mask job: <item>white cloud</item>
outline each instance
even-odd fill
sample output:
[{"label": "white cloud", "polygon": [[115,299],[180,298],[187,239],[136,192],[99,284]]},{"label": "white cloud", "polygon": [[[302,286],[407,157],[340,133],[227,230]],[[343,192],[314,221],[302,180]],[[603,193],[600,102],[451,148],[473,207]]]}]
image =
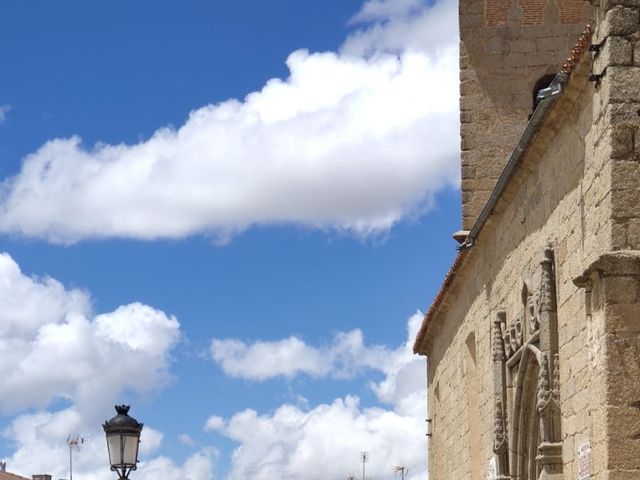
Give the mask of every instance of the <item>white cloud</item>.
[{"label": "white cloud", "polygon": [[[458,27],[457,15],[459,3],[449,0],[438,1],[428,8],[421,0],[370,0],[364,4],[359,13],[352,19],[357,22],[374,22],[350,36],[342,46],[341,51],[343,55],[369,56],[385,52],[397,53],[411,51],[418,52],[432,59],[448,58],[457,63]],[[456,78],[452,85],[456,91],[456,99],[447,98],[455,103],[454,107],[457,112],[457,92],[458,82]],[[447,90],[440,93],[447,96],[452,93]],[[424,88],[432,88],[433,84],[425,84]]]},{"label": "white cloud", "polygon": [[[100,426],[116,400],[125,392],[139,393],[158,390],[167,381],[170,353],[181,335],[177,319],[151,307],[136,303],[119,307],[113,312],[96,315],[92,312],[90,295],[86,291],[65,288],[60,282],[48,277],[30,277],[22,273],[17,263],[7,253],[0,253],[0,368],[0,409],[6,413],[18,413],[2,433],[14,446],[14,450],[7,460],[11,470],[26,476],[40,472],[50,473],[56,478],[67,477],[68,448],[64,440],[69,434],[79,433],[85,440],[79,451],[74,454],[75,471],[87,479],[105,480],[113,477],[108,468],[104,436]],[[143,460],[138,478],[151,478],[150,472],[163,472],[162,478],[205,480],[211,478],[213,465],[210,455],[201,452],[196,454],[181,467],[163,458],[153,458],[162,443],[163,433],[147,425],[143,429],[140,453]],[[66,400],[71,406],[54,411],[43,410],[55,400]],[[181,470],[192,471],[191,477],[183,477],[178,474]]]},{"label": "white cloud", "polygon": [[6,119],[8,114],[12,108],[10,105],[0,105],[0,124],[7,120]]},{"label": "white cloud", "polygon": [[[268,81],[263,89],[239,101],[233,100],[195,110],[180,129],[159,129],[150,139],[135,145],[100,145],[85,148],[77,138],[53,140],[25,159],[20,172],[0,185],[0,231],[64,242],[103,237],[172,238],[199,233],[227,236],[256,224],[289,223],[347,231],[361,236],[385,230],[408,215],[427,207],[434,194],[445,185],[458,182],[457,70],[455,5],[449,0],[428,9],[411,0],[369,0],[353,21],[370,22],[346,40],[339,53],[294,52],[288,59],[289,79]],[[8,411],[44,407],[54,398],[68,399],[72,406],[55,412],[38,411],[17,416],[3,434],[16,445],[9,462],[15,471],[28,475],[39,469],[65,478],[66,446],[59,441],[71,431],[82,432],[87,440],[77,456],[77,469],[89,480],[113,478],[107,468],[103,434],[95,427],[116,393],[137,387],[108,372],[122,368],[145,390],[157,389],[166,381],[169,355],[179,333],[177,320],[151,307],[134,304],[97,316],[92,313],[89,293],[65,288],[53,279],[25,277],[9,256],[0,257],[0,277],[9,279],[8,288],[30,302],[13,301],[0,321],[3,362],[22,370],[26,379],[13,379],[19,396],[10,398],[0,383],[0,407]],[[370,451],[369,472],[390,476],[392,466],[400,461],[410,468],[410,480],[425,477],[425,363],[411,354],[410,346],[421,315],[410,318],[408,341],[395,350],[365,345],[359,330],[338,334],[329,346],[312,347],[297,338],[249,344],[236,340],[220,340],[212,352],[228,375],[259,380],[281,376],[349,376],[366,367],[384,373],[383,380],[369,385],[383,406],[367,407],[351,394],[322,405],[285,405],[266,415],[249,409],[227,418],[211,416],[204,427],[237,441],[229,479],[315,478],[342,477],[358,468],[359,451]],[[214,476],[215,450],[205,449],[193,454],[182,466],[157,453],[163,434],[145,426],[143,458],[136,479],[209,480]],[[78,367],[54,378],[44,377],[43,366],[55,356]],[[248,362],[261,352],[299,363],[295,368],[268,362],[256,370]],[[13,296],[0,281],[0,304]],[[43,388],[44,398],[36,399],[32,394],[35,387]],[[317,360],[323,354],[331,359],[324,367]],[[153,342],[140,334],[151,328]],[[110,387],[101,385],[103,373]],[[24,350],[29,358],[16,358]],[[46,310],[44,318],[33,314]]]},{"label": "white cloud", "polygon": [[[416,378],[415,374],[406,372],[405,367],[417,368],[418,363],[412,362],[407,363],[407,358],[413,358],[410,342],[398,349],[392,351],[382,345],[365,345],[362,332],[358,329],[347,332],[340,332],[335,335],[330,345],[317,347],[309,345],[299,338],[294,336],[282,340],[247,343],[237,339],[214,339],[211,343],[211,356],[229,377],[258,381],[262,381],[280,377],[291,378],[303,374],[313,377],[349,378],[363,369],[374,369],[382,371],[388,375],[387,379],[375,388],[380,399],[388,403],[396,403],[406,396],[403,392],[395,391],[397,376],[406,375],[410,378]],[[409,320],[410,338],[415,337],[422,320],[422,315],[418,312]]]},{"label": "white cloud", "polygon": [[138,391],[148,391],[158,387],[166,380],[169,351],[179,338],[179,325],[176,319],[148,306],[135,303],[120,307],[114,312],[93,316],[90,307],[91,301],[88,293],[75,289],[69,291],[54,279],[29,277],[23,274],[15,261],[7,254],[0,254],[0,297],[3,307],[0,311],[0,355],[3,360],[0,364],[0,409],[6,412],[18,411],[30,407],[43,408],[56,398],[72,399],[91,408],[106,406],[103,400],[126,388]]},{"label": "white cloud", "polygon": [[380,401],[394,406],[395,410],[403,415],[411,416],[420,420],[420,425],[423,425],[426,403],[425,395],[426,389],[426,369],[424,360],[413,354],[412,346],[423,320],[423,314],[419,310],[409,318],[407,324],[407,338],[404,344],[392,352],[389,356],[385,357],[379,369],[386,375],[382,382],[370,384],[373,390]]},{"label": "white cloud", "polygon": [[219,431],[223,429],[226,425],[225,421],[222,417],[218,416],[210,416],[207,420],[205,424],[205,431]]},{"label": "white cloud", "polygon": [[214,477],[214,463],[215,451],[211,449],[202,449],[189,457],[182,465],[177,465],[169,458],[161,456],[154,459],[141,465],[135,474],[135,478],[141,480],[155,480],[159,479],[166,480],[212,480]]},{"label": "white cloud", "polygon": [[139,449],[140,456],[147,455],[156,451],[160,447],[162,443],[165,435],[161,432],[148,426],[144,426],[142,431],[140,444]]},{"label": "white cloud", "polygon": [[62,284],[49,277],[39,278],[31,278],[23,275],[17,263],[7,254],[3,252],[0,256],[0,304],[2,308],[0,312],[0,338],[10,337],[31,338],[44,325],[57,322],[69,313],[75,313],[87,315],[91,309],[91,302],[88,293],[78,289],[66,290]]},{"label": "white cloud", "polygon": [[386,22],[395,19],[408,17],[412,15],[419,15],[421,11],[426,7],[422,0],[369,0],[364,2],[359,12],[352,17],[352,22],[369,22],[373,21]]},{"label": "white cloud", "polygon": [[[366,369],[380,371],[386,375],[380,383],[372,383],[371,387],[380,401],[395,406],[405,413],[411,411],[416,402],[412,396],[417,392],[421,397],[425,386],[425,376],[424,363],[413,355],[412,343],[421,325],[423,314],[418,311],[409,318],[407,326],[407,342],[393,351],[383,345],[366,345],[361,331],[357,329],[349,332],[340,332],[335,335],[331,344],[323,347],[313,347],[295,336],[279,341],[257,341],[250,344],[234,339],[213,339],[211,346],[211,353],[213,358],[228,376],[256,381],[263,381],[279,377],[292,378],[298,375],[308,375],[314,377],[348,378]],[[221,417],[214,416],[209,419],[206,429],[219,430],[224,427],[224,421]]]},{"label": "white cloud", "polygon": [[[177,337],[178,323],[174,317],[168,317],[161,312],[139,303],[118,307],[115,311],[108,314],[98,315],[95,319],[96,335],[110,343],[126,347],[131,352],[139,352],[154,358],[162,357],[175,342]],[[136,321],[132,322],[133,317]]]},{"label": "white cloud", "polygon": [[348,396],[306,411],[290,405],[283,405],[270,415],[258,415],[254,410],[247,410],[233,416],[223,434],[242,445],[234,453],[232,469],[228,477],[230,480],[251,478],[258,480],[287,479],[308,479],[345,478],[348,472],[358,469],[359,452],[365,450],[370,452],[369,471],[375,478],[390,473],[392,466],[398,461],[405,461],[412,470],[419,469],[417,479],[423,471],[419,466],[425,455],[422,426],[412,418],[379,408],[362,408],[356,397]]},{"label": "white cloud", "polygon": [[306,374],[316,378],[330,375],[334,377],[348,377],[362,367],[376,367],[383,363],[388,352],[382,347],[364,347],[362,332],[357,329],[346,333],[342,332],[335,335],[332,344],[326,347],[311,347],[296,336],[277,341],[259,341],[249,344],[236,339],[214,339],[211,344],[211,355],[228,376],[255,380],[265,380],[280,376],[290,378],[300,374]]},{"label": "white cloud", "polygon": [[[203,233],[222,239],[255,225],[290,224],[349,232],[361,236],[383,232],[402,219],[430,207],[436,191],[458,183],[458,80],[454,14],[451,0],[439,5],[413,8],[412,13],[364,26],[346,40],[341,52],[309,53],[300,49],[288,57],[289,78],[269,80],[261,90],[247,95],[243,101],[232,100],[194,110],[181,128],[160,128],[150,139],[134,145],[107,145],[83,146],[79,138],[53,139],[25,158],[20,172],[0,185],[0,231],[65,243],[90,238],[121,237],[144,239],[176,238]],[[375,19],[405,10],[415,2],[367,2],[359,18]]]},{"label": "white cloud", "polygon": [[249,345],[236,339],[213,339],[211,347],[212,357],[221,367],[227,375],[238,378],[246,378],[254,380],[263,380],[279,376],[291,377],[302,372],[317,376],[325,374],[331,367],[324,363],[320,352],[307,346],[304,342],[295,337],[290,337],[284,340],[273,342],[265,342],[259,341]]},{"label": "white cloud", "polygon": [[[14,419],[3,434],[17,445],[12,455],[6,459],[9,471],[29,477],[34,473],[49,473],[55,478],[68,478],[68,448],[64,440],[70,432],[82,432],[83,442],[78,450],[73,452],[74,474],[88,480],[113,480],[113,474],[109,469],[105,438],[97,420],[89,418],[74,407],[53,413],[43,412],[21,415]],[[193,454],[181,465],[164,456],[155,456],[162,441],[162,433],[145,425],[142,431],[140,450],[141,461],[134,477],[144,480],[159,478],[170,480],[209,480],[213,479],[214,451],[210,449],[203,449]]]},{"label": "white cloud", "polygon": [[[399,463],[409,467],[409,479],[416,480],[426,476],[425,454],[426,448],[424,433],[425,403],[424,395],[426,380],[423,360],[412,355],[411,346],[423,315],[419,311],[408,320],[407,341],[393,351],[377,347],[366,347],[357,342],[356,353],[344,359],[340,369],[351,369],[366,365],[381,371],[386,375],[381,382],[370,385],[380,401],[392,408],[362,407],[358,398],[351,395],[336,399],[330,403],[307,408],[286,404],[281,406],[273,413],[261,415],[252,409],[239,412],[227,420],[217,416],[210,417],[204,429],[217,432],[239,443],[233,455],[229,480],[249,478],[269,480],[274,478],[291,479],[305,478],[310,480],[332,478],[344,478],[348,472],[357,470],[360,450],[370,452],[369,471],[375,477],[391,474],[391,468]],[[276,348],[289,348],[287,343],[273,342],[261,353],[278,356]],[[249,371],[244,369],[244,378],[262,379]],[[299,351],[313,349],[305,345]],[[285,355],[288,361],[297,361]]]},{"label": "white cloud", "polygon": [[[100,423],[87,421],[77,410],[71,408],[54,413],[44,412],[22,415],[16,418],[5,431],[4,435],[16,443],[17,447],[12,456],[7,459],[8,469],[28,477],[34,473],[50,473],[55,478],[68,478],[68,457],[69,453],[65,440],[70,430],[82,432],[84,440],[79,449],[73,452],[74,475],[90,480],[113,480],[113,474],[109,469],[107,452],[104,434],[92,424]],[[154,456],[162,440],[161,433],[145,425],[142,432],[140,450],[141,461],[134,477],[142,479],[161,478],[169,480],[212,480],[214,459],[211,452],[205,449],[192,455],[182,466],[163,456]],[[185,476],[180,476],[183,471]]]},{"label": "white cloud", "polygon": [[195,440],[189,435],[185,433],[181,433],[183,434],[179,434],[177,438],[180,443],[184,445],[190,446],[194,446],[195,444]]}]

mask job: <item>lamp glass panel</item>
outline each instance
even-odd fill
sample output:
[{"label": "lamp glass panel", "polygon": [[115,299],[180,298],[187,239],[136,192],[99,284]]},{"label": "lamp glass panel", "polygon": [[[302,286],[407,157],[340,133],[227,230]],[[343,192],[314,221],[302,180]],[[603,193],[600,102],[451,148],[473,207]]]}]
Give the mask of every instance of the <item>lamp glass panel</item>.
[{"label": "lamp glass panel", "polygon": [[118,466],[122,464],[120,433],[115,434],[107,435],[107,442],[109,454],[110,464],[114,466]]},{"label": "lamp glass panel", "polygon": [[139,438],[137,435],[129,434],[123,434],[124,448],[124,454],[123,458],[124,464],[131,465],[136,465],[138,448],[139,442]]}]

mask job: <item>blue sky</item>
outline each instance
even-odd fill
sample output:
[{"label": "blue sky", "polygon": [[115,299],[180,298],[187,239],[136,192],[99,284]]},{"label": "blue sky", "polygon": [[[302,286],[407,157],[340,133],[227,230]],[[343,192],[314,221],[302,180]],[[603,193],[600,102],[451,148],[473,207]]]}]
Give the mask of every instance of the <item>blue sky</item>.
[{"label": "blue sky", "polygon": [[44,471],[67,478],[66,436],[76,432],[88,439],[76,459],[77,478],[111,479],[99,426],[110,415],[114,402],[132,403],[131,413],[146,424],[138,479],[341,478],[358,469],[358,452],[369,449],[371,478],[390,478],[392,464],[404,462],[415,479],[425,474],[424,405],[424,361],[409,354],[413,334],[456,250],[449,234],[459,228],[456,5],[446,0],[431,5],[417,0],[239,1],[4,2],[0,7],[0,63],[0,247],[0,353],[4,388],[0,387],[0,454],[11,471],[27,475]]}]

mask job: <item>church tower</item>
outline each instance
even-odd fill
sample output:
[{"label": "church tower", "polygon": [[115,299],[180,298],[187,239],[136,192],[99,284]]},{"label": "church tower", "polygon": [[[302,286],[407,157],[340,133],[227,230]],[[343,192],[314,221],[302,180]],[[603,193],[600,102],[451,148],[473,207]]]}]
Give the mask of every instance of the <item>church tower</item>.
[{"label": "church tower", "polygon": [[459,12],[460,32],[460,103],[462,166],[462,230],[470,230],[485,204],[507,160],[522,134],[534,107],[536,91],[549,85],[556,73],[560,71],[568,53],[591,18],[591,5],[584,0],[460,0]]}]

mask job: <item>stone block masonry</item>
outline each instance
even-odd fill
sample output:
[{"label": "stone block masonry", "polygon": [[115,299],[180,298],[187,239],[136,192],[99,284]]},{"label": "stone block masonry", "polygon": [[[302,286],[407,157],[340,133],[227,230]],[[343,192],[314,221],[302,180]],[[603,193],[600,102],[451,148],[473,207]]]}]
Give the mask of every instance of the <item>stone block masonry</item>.
[{"label": "stone block masonry", "polygon": [[461,36],[460,59],[460,94],[461,124],[463,229],[470,229],[489,196],[506,160],[520,137],[534,106],[534,87],[541,78],[559,72],[568,52],[591,17],[590,5],[582,0],[556,0],[558,4],[541,0],[460,0],[460,28]]},{"label": "stone block masonry", "polygon": [[[526,85],[539,74],[563,71],[570,78],[542,121],[472,244],[458,260],[416,340],[416,350],[428,356],[428,402],[433,434],[429,446],[430,479],[566,480],[589,477],[593,480],[637,480],[640,474],[640,180],[640,0],[602,0],[594,11],[593,52],[573,51],[570,61],[562,62],[578,36],[568,37],[575,25],[563,21],[563,13],[578,16],[577,5],[557,4],[487,3],[479,22],[477,0],[462,0],[474,4],[467,18],[461,8],[461,85],[463,224],[470,228],[502,171],[505,158],[520,138]],[[572,44],[561,53],[554,51],[555,42]],[[527,8],[538,13],[526,16]]]}]

